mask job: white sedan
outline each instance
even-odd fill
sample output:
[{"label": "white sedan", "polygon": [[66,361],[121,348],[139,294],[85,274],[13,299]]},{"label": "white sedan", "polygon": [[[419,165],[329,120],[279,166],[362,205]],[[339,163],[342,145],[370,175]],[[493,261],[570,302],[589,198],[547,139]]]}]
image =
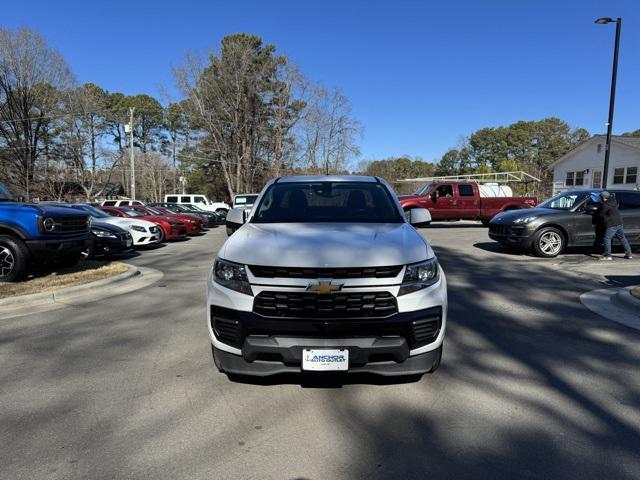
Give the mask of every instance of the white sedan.
[{"label": "white sedan", "polygon": [[132,237],[134,246],[143,246],[160,243],[161,235],[159,228],[155,223],[145,220],[129,218],[115,217],[109,215],[103,211],[90,205],[84,204],[73,204],[67,206],[82,210],[88,213],[94,218],[98,218],[102,221],[122,228],[128,231]]}]

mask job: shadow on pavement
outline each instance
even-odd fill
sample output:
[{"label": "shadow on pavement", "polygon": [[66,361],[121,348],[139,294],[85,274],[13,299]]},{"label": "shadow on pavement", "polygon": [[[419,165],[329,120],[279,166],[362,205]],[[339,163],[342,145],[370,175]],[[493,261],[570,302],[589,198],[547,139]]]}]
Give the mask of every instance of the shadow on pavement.
[{"label": "shadow on pavement", "polygon": [[395,385],[413,383],[419,382],[423,376],[418,375],[399,377],[387,377],[378,375],[359,373],[361,374],[316,374],[310,373],[308,374],[283,374],[264,377],[258,377],[228,374],[228,379],[233,382],[251,385],[261,385],[268,386],[289,384],[292,385],[299,385],[303,388],[309,388],[330,389],[341,388],[346,385]]},{"label": "shadow on pavement", "polygon": [[374,409],[366,408],[366,401],[355,396],[343,397],[347,404],[334,412],[335,425],[345,425],[339,433],[351,436],[354,448],[349,457],[356,459],[348,473],[350,478],[473,478],[634,479],[640,475],[640,415],[640,385],[636,368],[640,361],[640,335],[591,314],[578,303],[579,294],[596,286],[592,281],[572,278],[537,264],[518,264],[493,262],[462,256],[455,250],[437,247],[436,252],[447,274],[449,283],[449,321],[442,367],[432,376],[425,376],[413,391],[412,400],[377,401]]},{"label": "shadow on pavement", "polygon": [[488,229],[481,222],[471,223],[466,223],[452,221],[450,222],[445,222],[435,220],[426,227],[420,227],[427,229],[442,229],[459,228],[482,229]]}]

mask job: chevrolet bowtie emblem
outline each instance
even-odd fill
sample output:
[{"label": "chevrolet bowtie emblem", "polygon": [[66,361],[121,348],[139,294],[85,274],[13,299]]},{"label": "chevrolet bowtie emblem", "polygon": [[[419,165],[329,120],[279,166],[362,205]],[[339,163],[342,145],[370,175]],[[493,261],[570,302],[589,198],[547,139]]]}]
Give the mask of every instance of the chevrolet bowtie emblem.
[{"label": "chevrolet bowtie emblem", "polygon": [[332,281],[318,281],[317,283],[313,283],[308,285],[306,291],[312,292],[324,295],[333,293],[341,290],[344,284],[338,283],[332,283]]}]

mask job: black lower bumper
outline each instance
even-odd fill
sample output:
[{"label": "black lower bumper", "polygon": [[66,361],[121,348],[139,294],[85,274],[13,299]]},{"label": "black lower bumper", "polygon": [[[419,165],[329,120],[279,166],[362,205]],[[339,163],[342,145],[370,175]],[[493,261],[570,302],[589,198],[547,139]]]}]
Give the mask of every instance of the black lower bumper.
[{"label": "black lower bumper", "polygon": [[241,351],[242,356],[218,352],[217,360],[223,369],[230,373],[253,375],[269,375],[288,372],[301,372],[303,349],[349,349],[349,371],[373,373],[384,375],[410,375],[424,373],[431,370],[439,354],[433,353],[409,357],[410,351],[436,342],[442,327],[442,307],[437,307],[411,312],[398,313],[384,318],[281,318],[265,317],[252,312],[237,311],[211,305],[210,310],[211,327],[217,340]]},{"label": "black lower bumper", "polygon": [[58,237],[41,239],[27,240],[25,242],[34,261],[39,262],[46,262],[65,255],[77,253],[86,247],[90,246],[92,239],[90,233],[81,235],[77,235],[66,237]]},{"label": "black lower bumper", "polygon": [[498,234],[489,232],[489,237],[494,240],[504,245],[520,249],[525,250],[531,247],[533,240],[531,235],[520,235]]},{"label": "black lower bumper", "polygon": [[[255,376],[261,377],[281,374],[302,373],[301,362],[301,347],[289,350],[294,357],[300,357],[298,361],[285,362],[274,359],[268,360],[257,359],[249,362],[244,356],[236,355],[214,348],[214,355],[219,368],[228,374]],[[442,347],[426,353],[408,357],[401,362],[390,360],[371,361],[365,364],[359,364],[351,363],[352,352],[356,347],[348,346],[350,358],[349,373],[362,373],[386,376],[403,376],[420,375],[435,370],[439,364],[442,351]],[[300,350],[299,356],[295,351]],[[330,344],[335,348],[335,343]],[[356,353],[356,358],[360,357]]]}]

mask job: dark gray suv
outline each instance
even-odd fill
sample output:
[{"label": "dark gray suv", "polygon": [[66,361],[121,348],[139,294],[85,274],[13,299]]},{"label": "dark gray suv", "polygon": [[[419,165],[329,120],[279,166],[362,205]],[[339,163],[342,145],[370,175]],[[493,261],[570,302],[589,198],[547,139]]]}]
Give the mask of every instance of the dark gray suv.
[{"label": "dark gray suv", "polygon": [[[495,216],[490,222],[489,237],[508,247],[523,250],[533,250],[536,255],[543,257],[555,257],[569,247],[586,247],[596,244],[596,227],[593,215],[596,208],[591,201],[591,194],[597,194],[602,190],[592,189],[590,190],[577,190],[561,193],[540,204],[537,208],[504,212]],[[614,194],[619,206],[627,238],[632,245],[640,246],[640,191],[618,190],[608,190]]]}]

